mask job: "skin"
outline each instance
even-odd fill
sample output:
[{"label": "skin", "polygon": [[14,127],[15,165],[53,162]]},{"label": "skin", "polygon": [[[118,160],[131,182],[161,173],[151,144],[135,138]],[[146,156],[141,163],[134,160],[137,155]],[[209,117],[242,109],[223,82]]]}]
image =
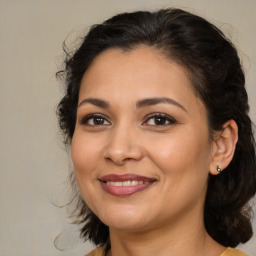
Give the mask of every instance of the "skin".
[{"label": "skin", "polygon": [[[158,50],[147,47],[142,47],[131,50],[111,49],[107,50],[96,57],[83,77],[79,94],[76,125],[72,143],[72,156],[77,182],[84,200],[90,208],[110,229],[111,251],[107,254],[112,256],[123,255],[160,255],[200,255],[217,256],[226,249],[212,240],[205,230],[203,220],[203,210],[209,173],[217,175],[216,166],[226,167],[231,159],[237,138],[236,133],[236,124],[232,121],[225,123],[225,128],[215,141],[211,139],[207,122],[207,112],[203,103],[195,94],[185,69],[176,63],[166,59]],[[129,196],[120,197],[109,194],[103,189],[99,180],[102,176],[112,174],[126,174],[129,173],[153,178],[155,182],[144,190]],[[138,104],[142,101],[150,98],[167,98],[172,100],[158,103]],[[100,114],[100,117],[87,117],[91,114]]]}]

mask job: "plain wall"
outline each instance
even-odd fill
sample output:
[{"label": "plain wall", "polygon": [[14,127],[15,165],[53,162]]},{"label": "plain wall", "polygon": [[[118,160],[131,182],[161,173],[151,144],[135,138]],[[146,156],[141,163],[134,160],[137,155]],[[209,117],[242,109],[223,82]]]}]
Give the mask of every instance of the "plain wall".
[{"label": "plain wall", "polygon": [[[55,79],[55,73],[62,56],[62,42],[71,31],[75,34],[82,28],[87,28],[91,25],[99,22],[119,12],[141,9],[155,9],[163,7],[184,7],[188,10],[204,16],[228,33],[238,48],[245,67],[247,78],[247,87],[250,99],[252,120],[256,121],[256,13],[256,0],[217,0],[213,1],[197,0],[164,1],[158,0],[50,0],[0,0],[0,101],[1,123],[0,127],[1,145],[0,160],[1,164],[0,177],[0,256],[83,255],[93,247],[89,244],[79,241],[76,230],[69,223],[65,210],[54,206],[54,204],[65,204],[68,192],[67,178],[68,174],[68,157],[62,146],[58,132],[55,114],[56,105],[62,94],[61,87]],[[241,247],[245,251],[251,255],[256,255],[256,235],[252,240]],[[58,251],[54,246],[53,241],[60,232],[60,245],[66,251]],[[254,221],[254,228],[256,232],[256,225]]]}]

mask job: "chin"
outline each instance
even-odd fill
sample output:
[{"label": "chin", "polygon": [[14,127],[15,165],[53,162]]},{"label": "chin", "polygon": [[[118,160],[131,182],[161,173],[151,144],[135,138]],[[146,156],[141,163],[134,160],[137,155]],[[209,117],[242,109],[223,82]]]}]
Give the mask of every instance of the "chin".
[{"label": "chin", "polygon": [[126,209],[121,209],[123,210],[114,209],[116,210],[111,210],[109,211],[105,210],[102,216],[101,214],[98,215],[102,222],[106,225],[113,228],[123,230],[134,230],[139,229],[146,225],[147,220],[145,219],[146,213],[139,212],[138,210]]}]

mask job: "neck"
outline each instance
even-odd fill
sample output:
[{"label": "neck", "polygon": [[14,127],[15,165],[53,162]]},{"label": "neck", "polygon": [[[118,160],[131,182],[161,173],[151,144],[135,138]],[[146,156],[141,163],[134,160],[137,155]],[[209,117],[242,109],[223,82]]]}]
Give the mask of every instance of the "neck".
[{"label": "neck", "polygon": [[226,249],[224,247],[214,241],[205,230],[204,224],[201,220],[204,218],[198,218],[197,221],[191,221],[194,219],[187,219],[187,222],[183,219],[182,223],[175,223],[175,225],[166,225],[148,230],[141,231],[127,231],[110,228],[110,233],[111,249],[109,252],[108,256],[139,256],[143,255],[152,256],[178,256],[182,255],[193,256],[197,255],[218,256]]}]

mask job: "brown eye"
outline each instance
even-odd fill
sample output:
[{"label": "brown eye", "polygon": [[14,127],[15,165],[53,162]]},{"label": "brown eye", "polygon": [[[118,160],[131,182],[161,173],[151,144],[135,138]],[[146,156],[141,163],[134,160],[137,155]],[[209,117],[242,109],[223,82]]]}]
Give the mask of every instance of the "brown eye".
[{"label": "brown eye", "polygon": [[103,125],[104,123],[104,119],[99,117],[96,117],[91,120],[93,120],[93,124],[96,125]]},{"label": "brown eye", "polygon": [[97,114],[92,114],[85,116],[80,122],[80,124],[91,126],[97,126],[106,125],[110,125],[110,123],[104,116]]},{"label": "brown eye", "polygon": [[154,117],[154,121],[155,125],[165,125],[169,122],[164,118],[160,117],[156,117],[155,119]]},{"label": "brown eye", "polygon": [[165,114],[161,113],[156,113],[148,116],[146,121],[142,124],[144,125],[155,126],[165,126],[175,124],[177,123],[176,120],[169,116]]}]

